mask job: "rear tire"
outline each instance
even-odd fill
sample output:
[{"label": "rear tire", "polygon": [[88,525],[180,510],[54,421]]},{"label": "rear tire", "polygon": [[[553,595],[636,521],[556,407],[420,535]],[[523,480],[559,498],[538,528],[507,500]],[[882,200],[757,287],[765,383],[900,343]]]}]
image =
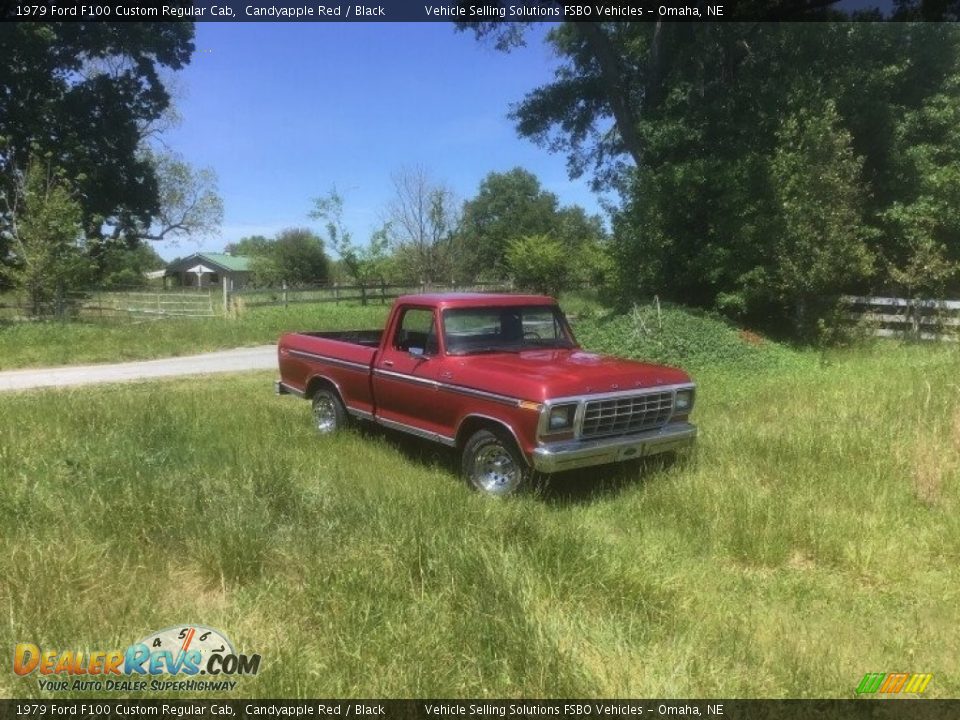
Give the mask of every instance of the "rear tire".
[{"label": "rear tire", "polygon": [[339,396],[336,392],[326,388],[320,388],[314,394],[312,400],[312,415],[314,428],[318,434],[325,435],[333,433],[343,429],[349,424],[349,416]]},{"label": "rear tire", "polygon": [[515,442],[505,432],[482,429],[474,433],[465,444],[463,451],[461,465],[464,478],[471,487],[483,493],[495,496],[510,495],[527,488],[532,474],[531,470],[517,448]]}]

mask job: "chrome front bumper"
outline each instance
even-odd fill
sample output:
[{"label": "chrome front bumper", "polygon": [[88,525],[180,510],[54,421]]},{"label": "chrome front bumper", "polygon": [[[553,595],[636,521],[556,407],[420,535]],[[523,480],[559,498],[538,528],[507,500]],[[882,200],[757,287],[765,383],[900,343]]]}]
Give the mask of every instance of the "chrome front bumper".
[{"label": "chrome front bumper", "polygon": [[533,451],[531,462],[536,471],[547,473],[629,460],[689,447],[694,443],[697,433],[697,427],[687,422],[671,423],[658,429],[624,437],[615,437],[584,441],[572,441],[539,446]]}]

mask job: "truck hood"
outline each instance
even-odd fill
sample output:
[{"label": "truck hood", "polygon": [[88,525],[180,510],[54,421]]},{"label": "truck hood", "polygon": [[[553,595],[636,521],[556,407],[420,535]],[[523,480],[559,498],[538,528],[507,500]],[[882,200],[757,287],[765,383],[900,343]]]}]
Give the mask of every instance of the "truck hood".
[{"label": "truck hood", "polygon": [[690,382],[690,378],[684,371],[671,367],[606,356],[579,350],[550,350],[469,356],[459,358],[446,379],[455,383],[491,392],[537,401],[563,397],[645,389]]}]

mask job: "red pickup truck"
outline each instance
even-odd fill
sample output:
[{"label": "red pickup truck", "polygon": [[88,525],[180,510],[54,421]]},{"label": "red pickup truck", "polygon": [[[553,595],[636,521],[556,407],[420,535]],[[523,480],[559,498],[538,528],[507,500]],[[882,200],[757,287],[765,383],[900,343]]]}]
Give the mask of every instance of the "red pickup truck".
[{"label": "red pickup truck", "polygon": [[459,449],[464,477],[473,487],[491,494],[508,494],[526,485],[534,470],[545,473],[628,460],[692,445],[698,430],[688,422],[696,390],[688,375],[680,369],[597,355],[580,349],[564,315],[553,298],[533,295],[427,294],[399,297],[395,303],[384,330],[285,334],[278,343],[280,379],[276,384],[278,394],[290,393],[312,400],[314,426],[321,434],[336,431],[355,419],[370,421]]}]

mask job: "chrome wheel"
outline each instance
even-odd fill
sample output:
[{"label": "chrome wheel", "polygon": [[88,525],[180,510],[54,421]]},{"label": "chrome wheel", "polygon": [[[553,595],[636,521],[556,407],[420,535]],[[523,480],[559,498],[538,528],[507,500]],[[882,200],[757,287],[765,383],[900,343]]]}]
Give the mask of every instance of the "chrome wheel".
[{"label": "chrome wheel", "polygon": [[463,469],[466,479],[476,489],[495,496],[509,495],[519,490],[524,484],[529,474],[529,469],[517,452],[513,450],[512,443],[500,434],[485,429],[479,431],[472,436],[464,448]]},{"label": "chrome wheel", "polygon": [[338,423],[338,413],[334,398],[327,393],[321,391],[314,397],[313,406],[313,412],[314,424],[317,431],[322,434],[327,434],[336,430]]},{"label": "chrome wheel", "polygon": [[521,474],[519,469],[506,449],[498,445],[484,447],[477,455],[473,475],[474,482],[480,489],[493,494],[502,494],[511,492],[519,485]]}]

